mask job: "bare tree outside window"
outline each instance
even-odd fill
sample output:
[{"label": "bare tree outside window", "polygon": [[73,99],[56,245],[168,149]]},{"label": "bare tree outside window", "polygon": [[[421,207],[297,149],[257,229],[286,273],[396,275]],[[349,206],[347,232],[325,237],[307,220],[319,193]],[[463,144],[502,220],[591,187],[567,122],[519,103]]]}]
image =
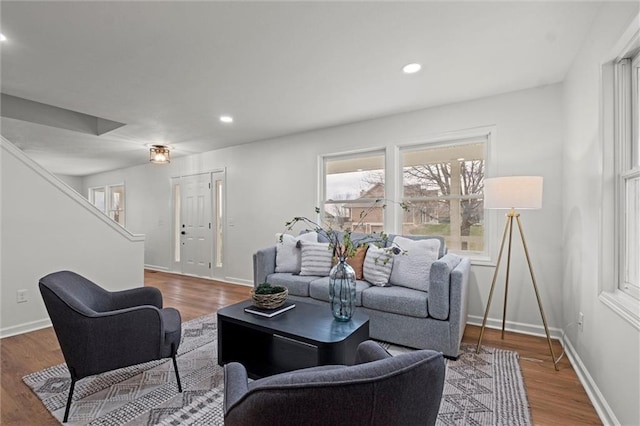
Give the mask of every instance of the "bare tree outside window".
[{"label": "bare tree outside window", "polygon": [[410,203],[410,211],[404,215],[403,234],[428,235],[439,235],[444,237],[449,248],[459,250],[484,251],[483,183],[484,179],[484,144],[470,144],[431,148],[403,152],[403,201]]}]

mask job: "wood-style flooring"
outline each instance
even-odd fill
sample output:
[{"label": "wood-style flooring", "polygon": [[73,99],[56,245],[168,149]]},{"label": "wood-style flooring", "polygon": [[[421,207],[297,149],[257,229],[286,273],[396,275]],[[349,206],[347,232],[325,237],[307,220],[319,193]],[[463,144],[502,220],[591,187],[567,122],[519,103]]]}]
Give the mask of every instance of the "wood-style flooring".
[{"label": "wood-style flooring", "polygon": [[[563,358],[559,365],[560,371],[556,372],[551,361],[546,339],[515,333],[507,333],[504,340],[500,340],[500,331],[487,329],[483,339],[483,345],[517,351],[520,355],[520,360],[533,420],[535,425],[575,425],[602,424],[567,358]],[[21,380],[24,375],[64,362],[58,343],[52,327],[0,340],[1,364],[0,425],[57,425],[57,421],[51,416],[39,400]],[[175,307],[180,311],[184,322],[216,311],[222,307],[249,298],[250,287],[160,272],[145,271],[145,285],[159,288],[163,294],[165,306]],[[477,343],[479,327],[468,325],[462,341],[470,343]],[[559,342],[554,341],[554,351],[559,355],[562,351]]]}]

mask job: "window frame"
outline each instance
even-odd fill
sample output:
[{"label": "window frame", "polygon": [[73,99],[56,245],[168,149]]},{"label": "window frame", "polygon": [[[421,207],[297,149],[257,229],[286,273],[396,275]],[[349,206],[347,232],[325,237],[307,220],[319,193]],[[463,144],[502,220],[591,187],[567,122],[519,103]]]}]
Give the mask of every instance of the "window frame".
[{"label": "window frame", "polygon": [[617,239],[616,250],[615,282],[618,290],[640,302],[640,286],[626,281],[627,271],[634,266],[628,263],[631,259],[627,252],[629,234],[626,222],[638,212],[629,212],[626,188],[631,181],[640,181],[640,168],[637,151],[640,147],[638,143],[639,127],[638,112],[638,75],[634,75],[640,66],[640,52],[636,51],[632,54],[627,53],[624,58],[617,60],[614,66],[614,88],[615,104],[614,115],[616,123],[615,136],[615,147],[616,153],[614,169],[615,183],[615,225]]},{"label": "window frame", "polygon": [[[384,214],[384,232],[388,234],[402,234],[403,211],[400,205],[403,191],[402,186],[401,148],[416,148],[420,146],[453,143],[457,141],[466,141],[475,138],[485,138],[484,162],[484,176],[490,176],[495,173],[492,160],[496,155],[493,142],[497,135],[497,126],[491,125],[471,128],[439,133],[419,138],[400,140],[390,143],[384,147],[373,147],[366,149],[337,153],[319,154],[317,158],[317,168],[318,176],[317,197],[320,213],[314,215],[319,224],[323,219],[324,203],[326,196],[326,159],[345,159],[378,154],[384,155],[385,191],[385,197],[388,202]],[[463,251],[463,254],[471,259],[472,265],[487,266],[495,266],[495,260],[491,256],[495,253],[500,242],[498,235],[493,235],[492,230],[502,227],[504,216],[496,211],[484,211],[484,253]],[[450,250],[453,254],[457,252]]]},{"label": "window frame", "polygon": [[638,14],[601,63],[600,96],[600,134],[603,156],[601,222],[599,236],[601,249],[598,294],[600,301],[636,329],[640,331],[640,300],[634,297],[621,286],[621,279],[624,275],[624,222],[623,179],[633,175],[619,173],[623,170],[630,170],[631,158],[628,151],[634,133],[631,126],[633,121],[631,109],[633,100],[630,67],[634,61],[626,62],[629,72],[625,74],[625,59],[636,58],[640,50],[640,29],[637,24],[640,14]]},{"label": "window frame", "polygon": [[[88,188],[88,200],[100,211],[116,223],[123,227],[126,227],[126,187],[124,182],[122,183],[91,187]],[[113,188],[122,187],[123,200],[122,201],[124,207],[120,209],[116,209],[122,214],[122,221],[120,222],[111,217],[111,213],[116,211],[112,205],[112,198]],[[95,191],[102,191],[104,195],[104,210],[97,206],[95,200]]]},{"label": "window frame", "polygon": [[[382,158],[384,181],[384,199],[389,199],[388,182],[388,170],[387,153],[385,149],[376,149],[372,149],[342,153],[321,155],[319,158],[320,170],[319,205],[320,211],[317,216],[318,223],[325,223],[326,221],[324,214],[327,205],[347,204],[345,205],[361,203],[361,199],[345,200],[332,200],[335,202],[327,203],[327,162],[333,161],[350,160],[361,158],[380,156]],[[385,233],[388,221],[388,210],[383,208],[381,226]],[[354,232],[364,232],[361,230],[354,230]]]},{"label": "window frame", "polygon": [[[492,131],[494,129],[480,129],[475,132],[456,132],[443,138],[437,138],[433,140],[420,143],[401,145],[398,148],[398,165],[397,176],[399,189],[397,192],[400,202],[420,201],[429,199],[434,200],[461,200],[475,198],[483,198],[483,195],[477,196],[452,195],[437,197],[404,197],[404,173],[403,152],[416,151],[433,149],[441,147],[448,147],[484,143],[483,156],[483,177],[488,175],[487,171],[489,162],[489,147]],[[484,213],[483,236],[483,251],[465,250],[459,250],[447,247],[449,252],[460,254],[470,257],[476,263],[484,263],[490,260],[491,245],[490,236],[489,213],[483,207]],[[397,221],[396,228],[402,232],[403,226],[403,215],[397,215]]]}]

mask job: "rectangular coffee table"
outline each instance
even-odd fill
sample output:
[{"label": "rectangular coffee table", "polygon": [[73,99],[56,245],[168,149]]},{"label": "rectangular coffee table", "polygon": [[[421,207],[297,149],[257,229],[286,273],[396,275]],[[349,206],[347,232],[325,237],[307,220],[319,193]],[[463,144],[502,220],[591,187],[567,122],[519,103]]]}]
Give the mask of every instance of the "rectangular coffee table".
[{"label": "rectangular coffee table", "polygon": [[354,363],[357,346],[369,338],[369,317],[357,310],[350,322],[339,322],[334,320],[328,305],[318,305],[295,301],[296,307],[271,318],[263,317],[245,312],[244,308],[252,305],[252,300],[247,300],[221,309],[217,311],[218,333],[218,361],[219,365],[234,361],[242,363],[247,370],[250,377],[254,379],[283,372],[319,365],[340,364],[350,365]]}]

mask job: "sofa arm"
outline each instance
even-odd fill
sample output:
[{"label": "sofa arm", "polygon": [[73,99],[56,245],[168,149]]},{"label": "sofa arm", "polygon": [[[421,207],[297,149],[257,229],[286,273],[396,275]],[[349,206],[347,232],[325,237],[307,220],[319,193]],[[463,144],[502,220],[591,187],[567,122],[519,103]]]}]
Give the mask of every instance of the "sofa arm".
[{"label": "sofa arm", "polygon": [[232,362],[224,365],[224,413],[226,415],[232,406],[238,402],[248,391],[248,378],[246,370],[242,364],[236,362]]},{"label": "sofa arm", "polygon": [[365,363],[379,360],[392,357],[390,353],[376,342],[372,340],[366,340],[358,345],[356,353],[356,357],[355,364],[361,364]]},{"label": "sofa arm", "polygon": [[459,347],[461,341],[463,336],[467,321],[468,307],[469,278],[471,269],[471,260],[467,257],[463,257],[460,262],[451,273],[450,306],[451,317],[450,318],[450,334],[452,347]]},{"label": "sofa arm", "polygon": [[447,254],[432,264],[430,274],[428,305],[429,316],[441,320],[448,320],[451,310],[450,303],[451,272],[458,266],[462,259],[460,256],[453,254]]},{"label": "sofa arm", "polygon": [[254,287],[256,287],[260,284],[266,282],[267,276],[275,272],[276,262],[276,246],[272,246],[267,248],[259,250],[253,255],[253,269]]}]

